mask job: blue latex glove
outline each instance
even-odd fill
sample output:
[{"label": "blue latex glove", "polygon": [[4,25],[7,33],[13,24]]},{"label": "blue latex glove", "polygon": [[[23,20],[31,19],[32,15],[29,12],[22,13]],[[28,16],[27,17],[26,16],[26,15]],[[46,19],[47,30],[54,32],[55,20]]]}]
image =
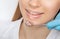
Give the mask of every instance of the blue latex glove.
[{"label": "blue latex glove", "polygon": [[47,28],[51,30],[52,29],[60,30],[60,13],[59,13],[54,20],[47,23],[46,26],[49,27]]}]

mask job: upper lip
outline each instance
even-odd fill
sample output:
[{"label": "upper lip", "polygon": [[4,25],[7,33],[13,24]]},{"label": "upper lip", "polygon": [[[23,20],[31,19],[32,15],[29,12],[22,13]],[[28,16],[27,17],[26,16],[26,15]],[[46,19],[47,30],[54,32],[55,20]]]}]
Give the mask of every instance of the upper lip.
[{"label": "upper lip", "polygon": [[25,10],[31,14],[43,14],[43,12],[39,12],[35,10],[36,11],[26,9]]}]

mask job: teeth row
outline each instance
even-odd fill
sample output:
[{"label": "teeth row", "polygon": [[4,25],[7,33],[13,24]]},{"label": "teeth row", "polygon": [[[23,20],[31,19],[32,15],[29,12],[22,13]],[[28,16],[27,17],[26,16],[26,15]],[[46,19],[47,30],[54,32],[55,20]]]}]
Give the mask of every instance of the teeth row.
[{"label": "teeth row", "polygon": [[36,14],[34,15],[39,14],[41,14],[39,12],[29,11],[27,9],[25,10],[31,14]]},{"label": "teeth row", "polygon": [[40,13],[34,12],[30,12],[30,14],[38,14]]}]

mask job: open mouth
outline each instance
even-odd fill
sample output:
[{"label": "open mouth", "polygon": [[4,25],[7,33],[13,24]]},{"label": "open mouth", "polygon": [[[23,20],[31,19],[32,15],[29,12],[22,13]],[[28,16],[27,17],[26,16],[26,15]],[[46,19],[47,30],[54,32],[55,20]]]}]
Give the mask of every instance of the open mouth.
[{"label": "open mouth", "polygon": [[45,14],[43,13],[42,13],[35,11],[31,11],[30,9],[30,11],[26,9],[25,9],[27,13],[25,13],[29,16],[28,17],[32,19],[39,18],[43,15],[41,14]]}]

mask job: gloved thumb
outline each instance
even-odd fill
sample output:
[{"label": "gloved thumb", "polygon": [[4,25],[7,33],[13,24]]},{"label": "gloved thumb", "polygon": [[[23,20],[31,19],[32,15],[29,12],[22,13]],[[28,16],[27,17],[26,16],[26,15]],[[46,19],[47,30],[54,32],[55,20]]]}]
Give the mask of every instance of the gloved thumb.
[{"label": "gloved thumb", "polygon": [[60,25],[60,20],[58,19],[59,20],[54,20],[47,23],[46,26],[50,29],[54,28],[55,27]]}]

